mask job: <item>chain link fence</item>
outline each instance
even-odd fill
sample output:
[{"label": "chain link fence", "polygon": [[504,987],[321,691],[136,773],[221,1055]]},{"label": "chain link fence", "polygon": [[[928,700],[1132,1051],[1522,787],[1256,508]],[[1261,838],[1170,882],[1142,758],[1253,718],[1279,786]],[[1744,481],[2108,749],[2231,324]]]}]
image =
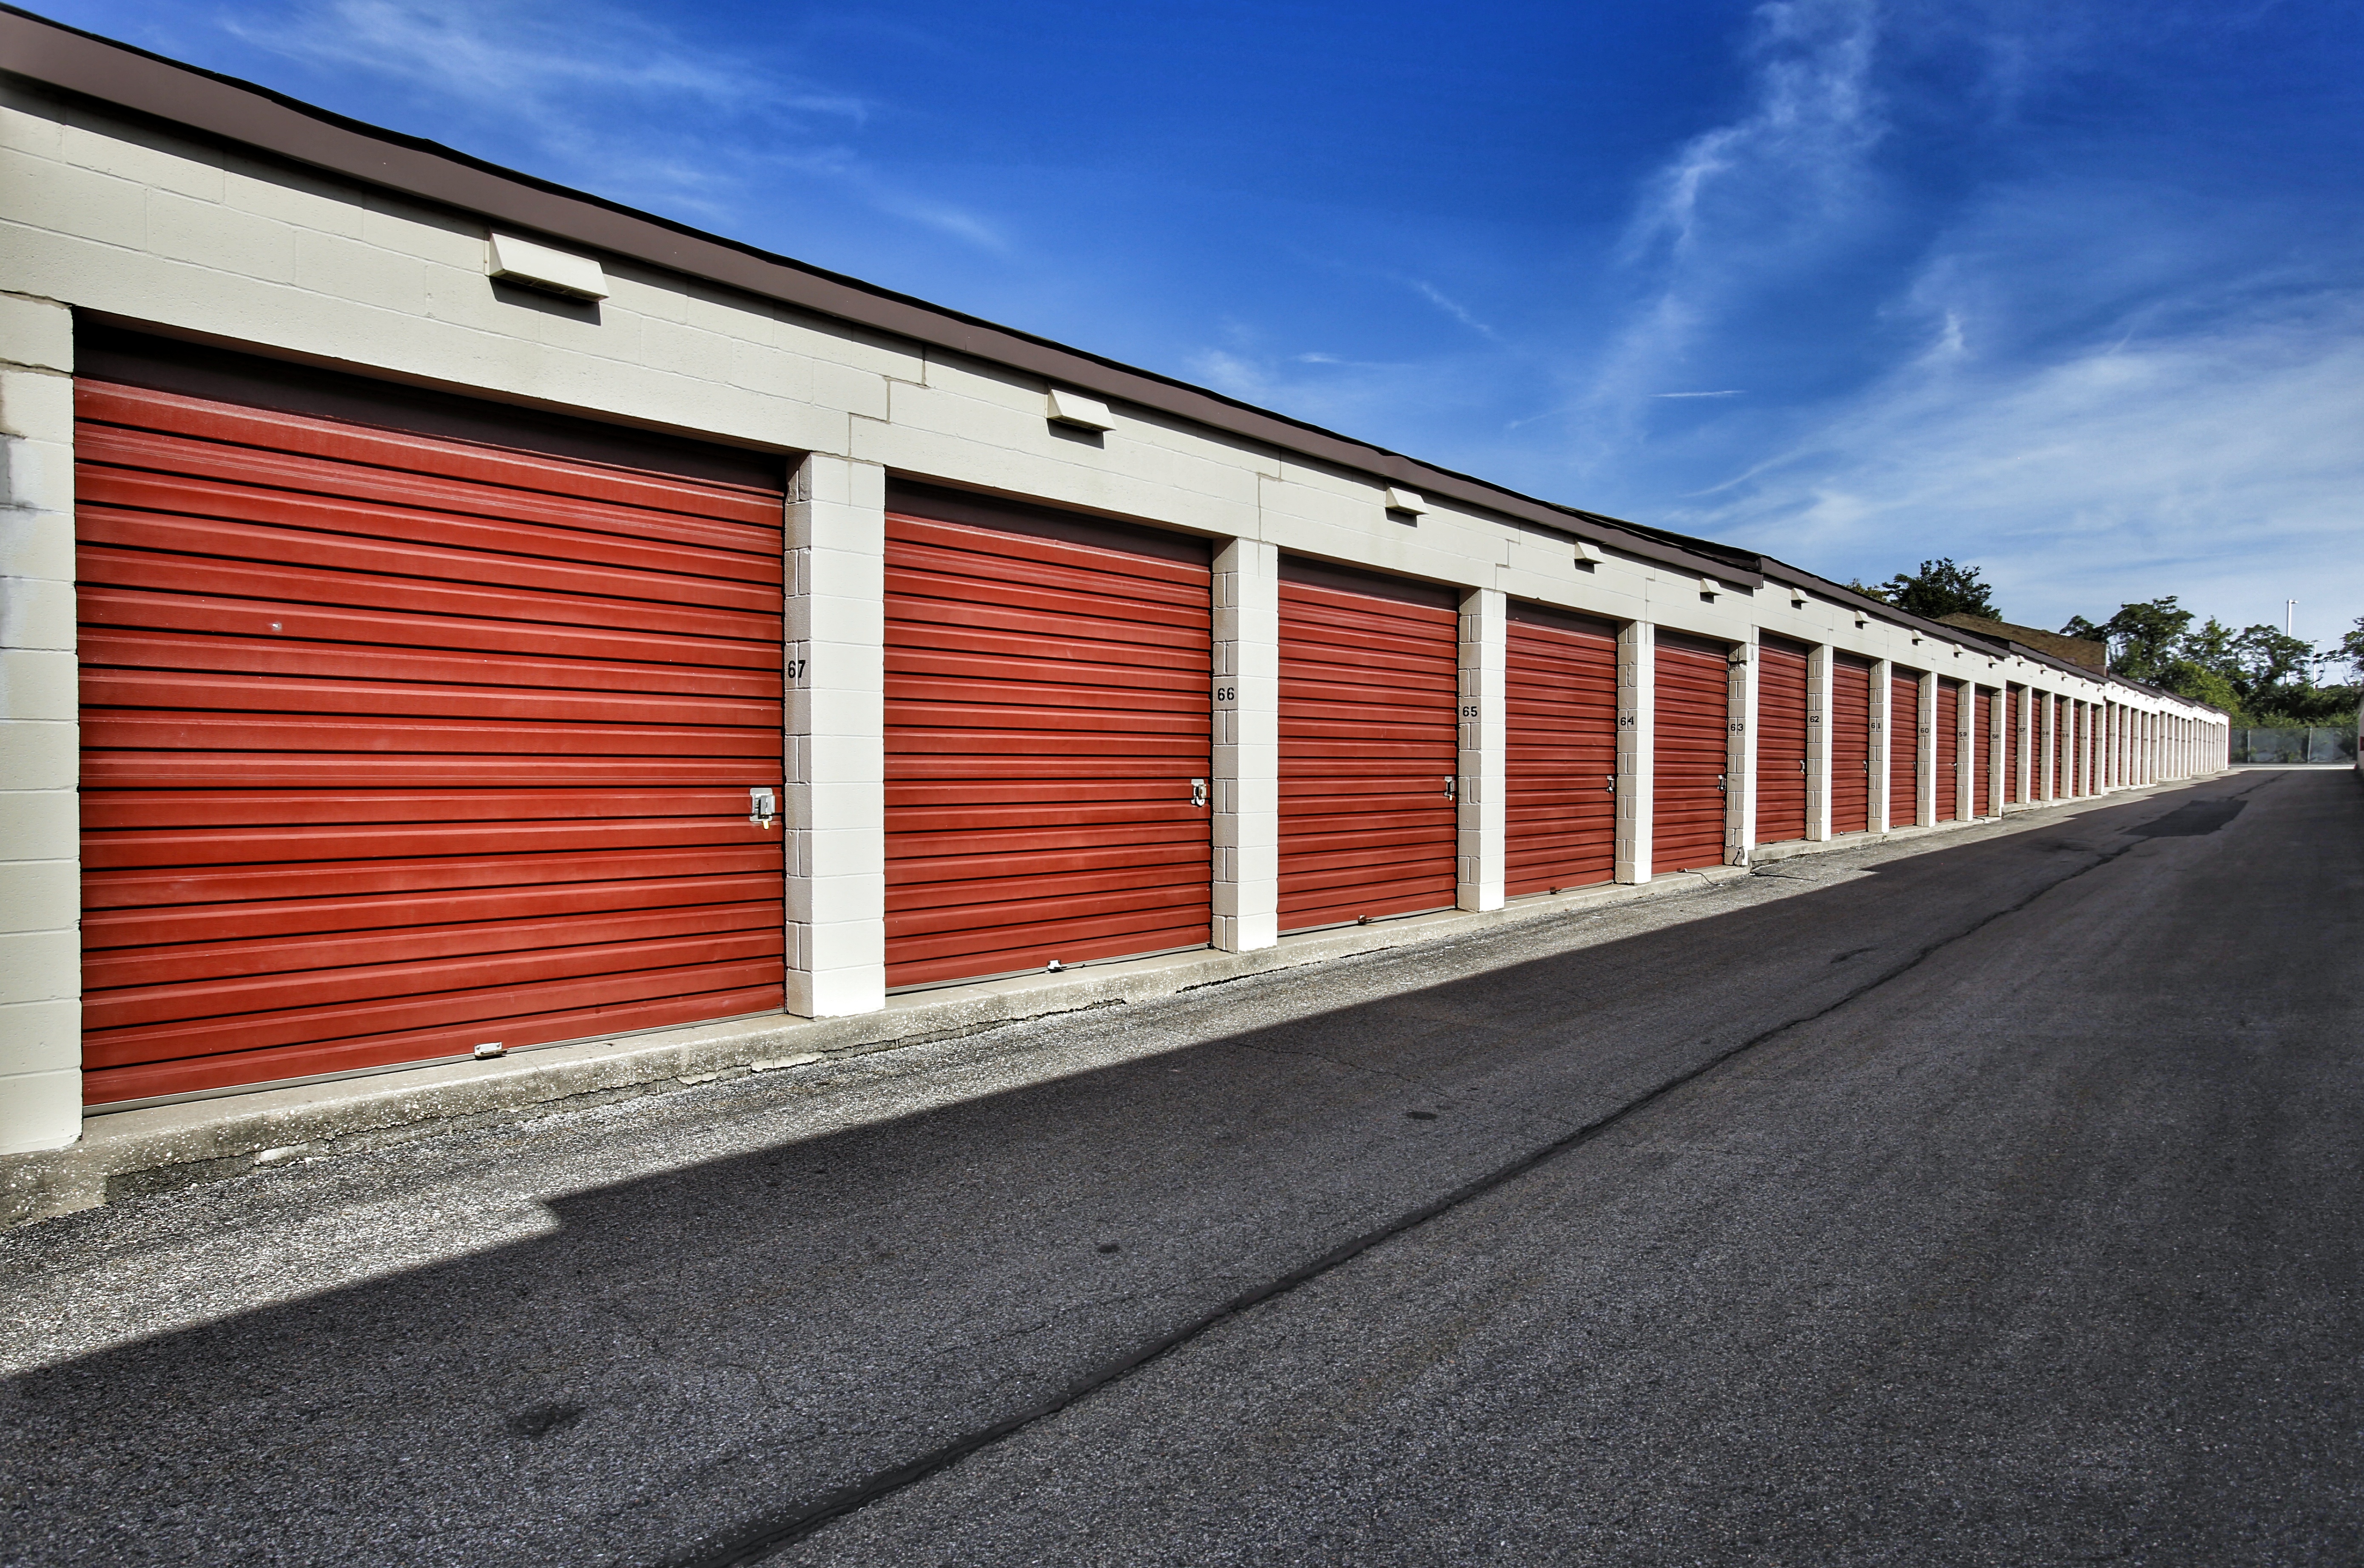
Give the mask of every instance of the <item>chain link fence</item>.
[{"label": "chain link fence", "polygon": [[2355,762],[2358,756],[2358,735],[2345,728],[2316,727],[2304,728],[2232,728],[2229,731],[2230,761],[2235,763],[2339,763]]}]

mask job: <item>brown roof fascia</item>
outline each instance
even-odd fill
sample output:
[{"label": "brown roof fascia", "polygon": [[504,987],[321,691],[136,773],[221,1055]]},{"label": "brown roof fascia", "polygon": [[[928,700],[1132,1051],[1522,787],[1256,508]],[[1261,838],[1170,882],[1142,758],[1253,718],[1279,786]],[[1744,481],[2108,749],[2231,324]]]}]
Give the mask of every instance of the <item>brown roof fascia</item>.
[{"label": "brown roof fascia", "polygon": [[[1959,628],[1918,616],[1767,556],[1762,559],[1765,579],[1801,587],[1892,625],[1903,627],[1946,642],[1997,652],[2016,647]],[[2024,651],[2041,662],[2091,676],[2091,672],[2080,670],[2032,651]]]},{"label": "brown roof fascia", "polygon": [[1619,550],[1752,589],[1763,582],[1739,551],[1694,552],[1608,517],[1530,497],[1182,383],[910,298],[484,161],[439,144],[346,118],[257,85],[183,63],[0,4],[0,69],[45,85],[420,199],[1016,369]]}]

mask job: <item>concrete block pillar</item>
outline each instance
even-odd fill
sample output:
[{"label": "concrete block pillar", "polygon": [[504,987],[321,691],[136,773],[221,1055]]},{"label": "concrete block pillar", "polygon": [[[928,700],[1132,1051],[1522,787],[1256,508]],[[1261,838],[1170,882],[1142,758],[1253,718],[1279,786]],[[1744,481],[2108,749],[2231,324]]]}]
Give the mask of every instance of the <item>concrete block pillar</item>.
[{"label": "concrete block pillar", "polygon": [[1831,701],[1833,649],[1827,644],[1818,644],[1810,651],[1807,688],[1808,725],[1807,778],[1807,840],[1824,842],[1833,837],[1831,795],[1832,740],[1828,717]]},{"label": "concrete block pillar", "polygon": [[1723,864],[1747,865],[1756,838],[1756,760],[1754,735],[1756,724],[1758,651],[1752,627],[1749,640],[1733,646],[1728,655],[1728,712],[1732,717],[1727,725],[1725,836]]},{"label": "concrete block pillar", "polygon": [[81,1132],[80,873],[78,795],[79,729],[73,486],[72,322],[67,307],[54,302],[0,294],[0,1154],[59,1149],[76,1141]]},{"label": "concrete block pillar", "polygon": [[1962,822],[1972,820],[1975,815],[1976,725],[1976,686],[1974,682],[1959,683],[1956,717],[1956,748],[1957,764],[1952,784],[1955,795],[1955,820]]},{"label": "concrete block pillar", "polygon": [[1221,951],[1242,951],[1272,947],[1277,941],[1278,853],[1279,580],[1277,546],[1251,539],[1232,539],[1220,550],[1214,562],[1214,698],[1212,945]]},{"label": "concrete block pillar", "polygon": [[1918,711],[1915,718],[1919,746],[1916,776],[1915,823],[1924,827],[1935,822],[1936,780],[1935,735],[1937,709],[1937,675],[1924,673],[1918,684]]},{"label": "concrete block pillar", "polygon": [[2100,794],[2099,767],[2102,752],[2100,735],[2101,705],[2089,703],[2083,706],[2081,740],[2083,761],[2082,774],[2085,795],[2091,795]]},{"label": "concrete block pillar", "polygon": [[787,1011],[814,1018],[873,1012],[884,1006],[884,469],[831,456],[813,455],[799,465],[791,486],[787,532],[786,653],[788,661],[786,830],[787,837]]},{"label": "concrete block pillar", "polygon": [[1615,881],[1624,884],[1646,884],[1652,877],[1652,857],[1655,676],[1655,628],[1649,623],[1636,621],[1622,628],[1618,639],[1618,697],[1616,776]]},{"label": "concrete block pillar", "polygon": [[1492,910],[1503,907],[1505,881],[1507,598],[1500,590],[1477,589],[1464,595],[1460,615],[1459,672],[1457,906],[1466,910]]},{"label": "concrete block pillar", "polygon": [[1988,795],[1990,815],[2000,817],[2008,795],[2006,782],[2006,746],[2009,719],[2008,689],[2001,688],[1993,690],[1990,706],[1988,742]]},{"label": "concrete block pillar", "polygon": [[2032,688],[2020,687],[2015,719],[2016,779],[2014,784],[2014,797],[2021,805],[2033,801],[2036,773],[2035,742],[2037,732],[2034,712],[2036,697]]},{"label": "concrete block pillar", "polygon": [[1873,832],[1886,832],[1890,826],[1890,751],[1893,726],[1891,721],[1892,664],[1889,660],[1875,661],[1871,674],[1869,804],[1867,827]]}]

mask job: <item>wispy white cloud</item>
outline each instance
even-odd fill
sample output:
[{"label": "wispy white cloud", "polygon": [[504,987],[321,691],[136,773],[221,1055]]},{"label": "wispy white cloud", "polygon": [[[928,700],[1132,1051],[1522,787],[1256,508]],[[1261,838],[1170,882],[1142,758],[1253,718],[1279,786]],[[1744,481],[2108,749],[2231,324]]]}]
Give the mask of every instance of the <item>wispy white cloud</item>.
[{"label": "wispy white cloud", "polygon": [[1743,395],[1743,389],[1722,389],[1723,390],[1668,392],[1654,393],[1647,395],[1656,398],[1668,399],[1723,398]]},{"label": "wispy white cloud", "polygon": [[1464,306],[1447,295],[1430,283],[1417,278],[1404,280],[1417,293],[1458,322],[1488,339],[1499,340],[1500,335],[1493,327],[1480,319]]},{"label": "wispy white cloud", "polygon": [[1985,568],[2009,614],[2046,624],[2166,592],[2231,619],[2267,619],[2288,595],[2321,600],[2327,634],[2364,603],[2364,498],[2356,431],[2364,428],[2364,290],[2277,300],[2147,339],[2113,332],[2049,358],[1972,361],[1955,352],[1924,355],[1830,407],[1755,467],[1667,515],[1673,526],[1743,540],[1822,570],[1879,575],[1917,553],[1952,553]]},{"label": "wispy white cloud", "polygon": [[756,193],[783,178],[827,181],[879,212],[996,251],[1009,243],[994,224],[957,204],[905,189],[864,159],[852,141],[886,106],[786,68],[696,43],[671,28],[620,6],[535,0],[296,0],[273,9],[233,14],[221,26],[249,45],[313,66],[386,79],[474,128],[492,124],[537,149],[561,176],[628,199],[684,209],[723,222]]},{"label": "wispy white cloud", "polygon": [[1788,278],[1810,272],[1858,237],[1874,184],[1868,161],[1888,129],[1875,77],[1882,12],[1873,0],[1768,0],[1756,10],[1747,51],[1751,86],[1745,114],[1690,138],[1648,181],[1627,225],[1618,260],[1645,286],[1590,371],[1580,399],[1577,458],[1581,466],[1597,469],[1643,435],[1639,405],[1687,364],[1756,296]]}]

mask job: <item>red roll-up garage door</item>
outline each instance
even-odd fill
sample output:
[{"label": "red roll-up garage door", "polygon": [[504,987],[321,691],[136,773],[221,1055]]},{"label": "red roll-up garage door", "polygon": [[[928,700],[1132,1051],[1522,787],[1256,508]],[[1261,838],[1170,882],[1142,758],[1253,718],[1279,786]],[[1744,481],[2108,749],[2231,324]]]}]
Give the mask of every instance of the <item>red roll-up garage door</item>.
[{"label": "red roll-up garage door", "polygon": [[1506,695],[1506,892],[1511,896],[1610,881],[1614,873],[1617,629],[1612,623],[1515,601],[1509,606]]},{"label": "red roll-up garage door", "polygon": [[1993,690],[1978,686],[1975,690],[1973,716],[1973,817],[1985,817],[1992,815],[1991,788]]},{"label": "red roll-up garage door", "polygon": [[1936,684],[1936,709],[1933,740],[1935,757],[1935,819],[1941,822],[1957,819],[1959,815],[1960,757],[1959,753],[1960,687],[1957,683],[1941,678]]},{"label": "red roll-up garage door", "polygon": [[900,485],[888,495],[886,605],[886,979],[890,987],[924,984],[1204,945],[1210,938],[1211,721],[1211,572],[1202,539]]},{"label": "red roll-up garage door", "polygon": [[483,442],[418,429],[472,423],[464,406],[387,392],[384,425],[286,406],[368,411],[374,394],[340,382],[255,372],[254,405],[87,377],[76,384],[88,1098],[111,1103],[463,1055],[483,1041],[521,1046],[780,1008],[783,1004],[783,836],[750,819],[750,790],[781,783],[782,499],[775,459],[698,452],[488,409]]},{"label": "red roll-up garage door", "polygon": [[1918,824],[1918,777],[1922,728],[1920,714],[1920,673],[1892,667],[1887,734],[1889,748],[1889,780],[1888,825],[1891,829]]},{"label": "red roll-up garage door", "polygon": [[1458,610],[1454,590],[1284,558],[1280,588],[1280,797],[1279,927],[1290,930],[1452,906],[1456,897],[1457,808],[1448,785],[1457,773]]},{"label": "red roll-up garage door", "polygon": [[1724,864],[1727,798],[1723,781],[1728,766],[1729,655],[1723,644],[1662,630],[1656,637],[1655,671],[1652,866],[1655,873]]},{"label": "red roll-up garage door", "polygon": [[1868,830],[1872,754],[1870,723],[1873,669],[1872,662],[1843,651],[1833,656],[1830,717],[1832,753],[1830,784],[1833,833],[1856,833]]},{"label": "red roll-up garage door", "polygon": [[1760,642],[1756,725],[1755,750],[1757,791],[1756,837],[1760,844],[1802,840],[1806,835],[1809,734],[1808,711],[1809,651],[1806,645],[1767,635]]}]

